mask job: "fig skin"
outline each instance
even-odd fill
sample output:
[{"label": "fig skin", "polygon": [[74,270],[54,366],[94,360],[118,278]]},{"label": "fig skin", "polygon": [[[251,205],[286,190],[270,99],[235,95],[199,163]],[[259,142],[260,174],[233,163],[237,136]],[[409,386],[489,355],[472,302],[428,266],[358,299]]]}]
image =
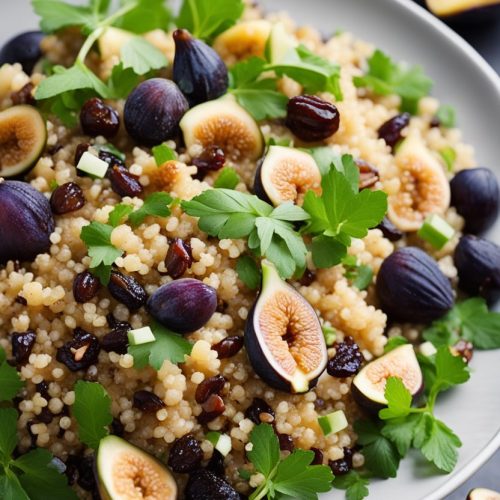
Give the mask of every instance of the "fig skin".
[{"label": "fig skin", "polygon": [[140,83],[129,95],[125,104],[124,113],[124,121],[127,132],[137,142],[146,146],[154,146],[174,137],[178,133],[180,120],[188,109],[188,102],[175,83],[169,80],[161,78],[153,78]]},{"label": "fig skin", "polygon": [[30,31],[21,33],[8,40],[3,46],[0,51],[0,66],[7,63],[11,64],[18,63],[22,65],[23,71],[29,75],[32,73],[34,67],[42,56],[42,52],[40,48],[40,44],[45,35],[40,31]]},{"label": "fig skin", "polygon": [[49,237],[54,230],[55,225],[49,202],[44,195],[27,183],[16,181],[0,180],[0,264],[5,264],[8,260],[31,261],[39,254],[47,252],[51,245]]},{"label": "fig skin", "polygon": [[454,258],[454,262],[458,272],[459,280],[459,287],[468,293],[475,295],[480,294],[490,299],[493,292],[500,293],[500,247],[491,241],[471,235],[464,235],[460,240],[455,250]]},{"label": "fig skin", "polygon": [[175,56],[173,66],[173,79],[188,100],[190,107],[219,97],[226,93],[228,86],[228,69],[218,54],[209,46],[200,40],[196,39],[186,30],[178,29],[173,34],[175,45]]},{"label": "fig skin", "polygon": [[444,315],[453,307],[454,301],[453,292],[450,282],[441,271],[435,261],[422,250],[416,247],[404,247],[391,254],[383,263],[377,277],[376,290],[382,309],[391,319],[416,323],[428,323]]},{"label": "fig skin", "polygon": [[160,286],[150,297],[146,305],[148,312],[161,324],[175,332],[185,334],[198,330],[206,324],[217,308],[217,294],[215,289],[198,280],[190,278],[182,278]]}]

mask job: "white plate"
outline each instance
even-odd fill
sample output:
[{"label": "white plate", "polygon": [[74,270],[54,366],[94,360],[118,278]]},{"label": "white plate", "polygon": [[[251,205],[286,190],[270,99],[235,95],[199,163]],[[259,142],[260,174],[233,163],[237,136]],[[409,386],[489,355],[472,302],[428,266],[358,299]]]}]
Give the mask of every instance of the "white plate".
[{"label": "white plate", "polygon": [[[420,64],[435,81],[434,95],[457,108],[460,125],[468,142],[475,145],[479,164],[495,169],[500,175],[500,81],[497,75],[471,47],[443,24],[408,0],[262,0],[263,5],[269,10],[286,10],[298,21],[316,26],[328,35],[340,28],[350,31],[381,48],[397,59]],[[372,484],[370,488],[370,498],[389,500],[441,499],[462,483],[500,447],[500,392],[497,387],[500,376],[500,351],[476,353],[472,365],[474,372],[470,383],[442,397],[437,414],[459,435],[463,442],[457,467],[452,475],[439,475],[422,460],[418,453],[402,463],[397,478]],[[29,6],[29,0],[0,0],[0,5],[9,7],[1,10],[0,25],[1,39],[36,26],[36,20]],[[500,243],[500,222],[490,236]],[[342,498],[343,493],[333,492],[323,498]]]}]

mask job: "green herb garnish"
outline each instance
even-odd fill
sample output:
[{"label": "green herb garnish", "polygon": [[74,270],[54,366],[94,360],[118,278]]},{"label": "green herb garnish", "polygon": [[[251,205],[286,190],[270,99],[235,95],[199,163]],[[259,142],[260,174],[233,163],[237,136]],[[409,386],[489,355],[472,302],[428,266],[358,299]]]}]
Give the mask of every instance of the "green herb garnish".
[{"label": "green herb garnish", "polygon": [[128,347],[128,353],[134,357],[134,367],[139,369],[149,365],[155,369],[160,370],[166,358],[173,363],[182,363],[185,359],[185,355],[190,355],[193,345],[182,336],[169,330],[154,321],[150,326],[156,341]]},{"label": "green herb garnish", "polygon": [[448,105],[441,105],[438,109],[435,116],[438,120],[440,125],[446,128],[451,128],[455,126],[456,122],[456,110],[452,106]]},{"label": "green herb garnish", "polygon": [[171,213],[169,207],[173,200],[169,194],[164,192],[155,192],[145,198],[143,205],[129,215],[129,220],[133,226],[137,226],[141,224],[147,216],[167,217]]},{"label": "green herb garnish", "polygon": [[433,84],[432,80],[424,74],[420,66],[407,67],[401,64],[396,64],[388,55],[377,49],[368,60],[368,72],[363,76],[354,77],[353,81],[356,87],[364,87],[368,88],[377,95],[398,95],[402,98],[404,110],[416,114],[418,101],[423,97],[429,94]]},{"label": "green herb garnish", "polygon": [[219,174],[214,183],[214,187],[216,188],[235,189],[241,180],[238,174],[234,168],[230,167],[224,167]]},{"label": "green herb garnish", "polygon": [[441,157],[445,163],[448,171],[453,172],[457,154],[454,148],[450,147],[447,147],[440,150],[439,153]]},{"label": "green herb garnish", "polygon": [[9,401],[14,398],[24,385],[24,382],[22,381],[16,368],[7,363],[5,351],[0,346],[0,401]]},{"label": "green herb garnish", "polygon": [[111,398],[101,384],[79,380],[75,385],[74,389],[75,393],[75,401],[72,407],[72,412],[77,421],[79,438],[81,442],[94,449],[98,448],[100,440],[109,434],[108,426],[112,423],[113,417],[111,413]]},{"label": "green herb garnish", "polygon": [[165,144],[161,144],[152,148],[152,152],[157,166],[161,166],[168,161],[176,159],[175,151]]},{"label": "green herb garnish", "polygon": [[369,483],[368,479],[362,476],[357,471],[351,470],[347,474],[335,477],[333,483],[333,487],[338,489],[345,490],[346,494],[345,496],[346,500],[361,500],[368,496],[369,492],[367,487]]},{"label": "green herb garnish", "polygon": [[349,255],[342,259],[342,263],[345,269],[345,275],[348,280],[350,280],[351,284],[359,290],[365,290],[371,283],[373,279],[373,271],[371,267],[363,264],[359,264],[356,257],[351,255]]},{"label": "green herb garnish", "polygon": [[264,475],[265,479],[261,485],[251,494],[250,500],[259,500],[265,498],[270,500],[287,496],[304,500],[316,500],[320,492],[330,491],[333,478],[332,470],[326,465],[310,465],[314,458],[314,452],[299,449],[295,449],[289,456],[282,460],[280,458],[280,451],[278,439],[271,426],[267,424],[261,424],[253,428],[250,438],[253,449],[246,454],[257,471]]},{"label": "green herb garnish", "polygon": [[242,255],[238,260],[236,266],[236,270],[240,279],[249,289],[254,290],[260,287],[261,279],[262,280],[260,267],[257,264],[253,258],[247,255]]}]

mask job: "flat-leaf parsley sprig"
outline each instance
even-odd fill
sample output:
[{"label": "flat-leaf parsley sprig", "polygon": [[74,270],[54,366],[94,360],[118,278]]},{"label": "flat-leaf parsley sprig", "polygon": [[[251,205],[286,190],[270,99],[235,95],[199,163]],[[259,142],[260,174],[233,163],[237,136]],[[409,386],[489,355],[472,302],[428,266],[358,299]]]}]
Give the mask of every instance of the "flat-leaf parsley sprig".
[{"label": "flat-leaf parsley sprig", "polygon": [[296,449],[284,459],[280,459],[280,449],[278,439],[271,426],[267,424],[260,424],[253,429],[250,435],[250,441],[253,448],[246,454],[254,466],[255,470],[263,475],[264,479],[260,486],[251,494],[250,500],[259,500],[265,498],[271,500],[286,497],[300,498],[302,500],[317,500],[318,493],[330,491],[333,477],[330,467],[323,465],[310,465],[314,458],[314,453],[308,450]]}]

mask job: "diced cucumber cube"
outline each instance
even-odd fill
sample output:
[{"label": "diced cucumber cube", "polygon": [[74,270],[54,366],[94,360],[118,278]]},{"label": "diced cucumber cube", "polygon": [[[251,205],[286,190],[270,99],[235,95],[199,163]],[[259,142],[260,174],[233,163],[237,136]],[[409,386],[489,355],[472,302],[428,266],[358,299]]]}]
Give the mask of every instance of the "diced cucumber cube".
[{"label": "diced cucumber cube", "polygon": [[128,331],[128,340],[131,345],[139,345],[152,342],[156,340],[154,335],[150,327],[146,326],[138,329]]},{"label": "diced cucumber cube", "polygon": [[344,429],[348,427],[348,423],[345,415],[343,411],[339,410],[323,416],[318,417],[318,422],[325,436],[333,433],[337,433]]},{"label": "diced cucumber cube", "polygon": [[443,218],[436,214],[431,214],[426,219],[418,232],[418,235],[437,249],[441,249],[454,235],[455,231]]},{"label": "diced cucumber cube", "polygon": [[219,451],[223,456],[227,456],[232,448],[232,444],[230,436],[226,434],[220,434],[219,432],[211,431],[206,434],[206,439],[210,441],[213,445],[215,449]]},{"label": "diced cucumber cube", "polygon": [[88,152],[84,152],[76,168],[81,171],[98,178],[104,178],[108,169],[108,163]]}]

